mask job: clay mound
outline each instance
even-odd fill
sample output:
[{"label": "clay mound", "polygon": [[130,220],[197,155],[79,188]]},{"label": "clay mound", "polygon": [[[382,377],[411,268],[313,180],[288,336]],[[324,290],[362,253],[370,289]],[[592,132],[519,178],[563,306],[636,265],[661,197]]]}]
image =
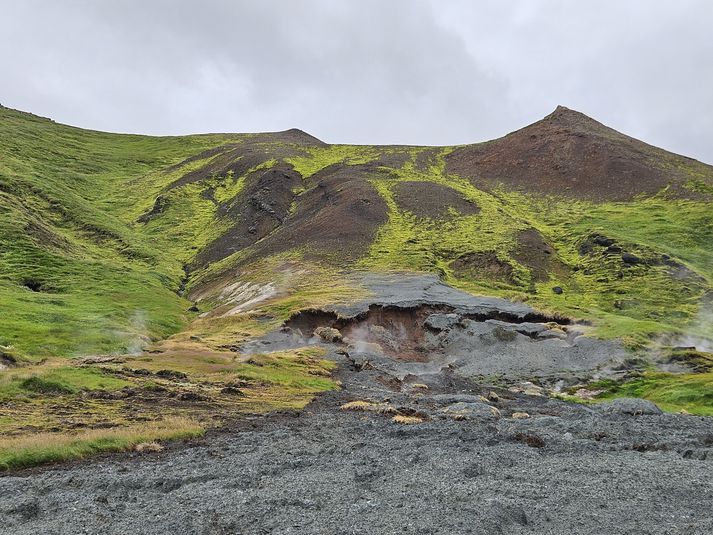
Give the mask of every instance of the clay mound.
[{"label": "clay mound", "polygon": [[394,192],[397,203],[401,209],[410,212],[419,218],[442,219],[449,217],[449,209],[452,208],[462,215],[471,215],[479,212],[479,207],[473,202],[465,198],[457,191],[449,187],[429,182],[413,181],[415,182],[400,182],[394,188]]},{"label": "clay mound", "polygon": [[523,191],[598,201],[620,201],[633,199],[637,195],[652,195],[671,185],[671,193],[683,197],[700,197],[701,195],[686,188],[686,184],[693,176],[713,185],[713,167],[657,148],[620,133],[578,112],[559,106],[554,112],[538,122],[491,142],[467,146],[457,149],[446,158],[447,170],[469,179],[479,187],[490,189],[500,184]]}]

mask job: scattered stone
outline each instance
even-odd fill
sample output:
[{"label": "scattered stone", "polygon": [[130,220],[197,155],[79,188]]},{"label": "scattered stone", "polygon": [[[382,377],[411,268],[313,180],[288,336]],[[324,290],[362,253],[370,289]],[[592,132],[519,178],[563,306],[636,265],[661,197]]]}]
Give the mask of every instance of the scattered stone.
[{"label": "scattered stone", "polygon": [[164,450],[164,446],[163,446],[157,442],[144,442],[136,445],[134,448],[135,451],[141,453],[155,453],[160,452]]},{"label": "scattered stone", "polygon": [[366,355],[357,355],[353,356],[347,353],[347,357],[352,363],[354,371],[362,371],[372,369],[374,369]]},{"label": "scattered stone", "polygon": [[459,402],[446,407],[441,411],[445,414],[456,419],[463,419],[482,418],[491,419],[500,417],[500,411],[496,408],[485,403],[479,402]]},{"label": "scattered stone", "polygon": [[200,311],[197,305],[195,304],[192,305],[192,306],[187,309],[189,310],[187,311],[196,313]]},{"label": "scattered stone", "polygon": [[555,294],[559,295],[563,294],[564,290],[559,286],[556,286],[552,288],[552,290]]},{"label": "scattered stone", "polygon": [[631,253],[626,252],[622,254],[622,261],[627,264],[637,264],[641,263],[641,259],[637,256]]},{"label": "scattered stone", "polygon": [[511,416],[512,419],[526,419],[530,418],[530,415],[526,412],[513,412]]},{"label": "scattered stone", "polygon": [[411,385],[411,388],[415,390],[427,390],[429,389],[428,385],[421,383],[416,383]]},{"label": "scattered stone", "polygon": [[598,407],[600,411],[606,414],[614,414],[638,416],[641,415],[659,415],[663,413],[656,404],[648,400],[633,398],[618,398],[611,401],[600,404]]},{"label": "scattered stone", "polygon": [[492,402],[499,402],[500,400],[500,396],[496,393],[494,391],[490,391],[487,396],[487,399]]},{"label": "scattered stone", "polygon": [[315,329],[313,334],[327,342],[334,343],[338,343],[343,341],[342,335],[339,330],[331,327],[319,327]]}]

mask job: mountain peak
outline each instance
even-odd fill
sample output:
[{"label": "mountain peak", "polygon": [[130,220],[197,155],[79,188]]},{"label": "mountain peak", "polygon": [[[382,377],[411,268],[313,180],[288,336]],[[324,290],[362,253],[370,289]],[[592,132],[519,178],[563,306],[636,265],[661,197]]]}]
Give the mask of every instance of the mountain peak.
[{"label": "mountain peak", "polygon": [[670,187],[670,193],[688,197],[698,195],[686,186],[694,174],[708,180],[713,178],[712,168],[652,146],[621,133],[582,113],[560,105],[553,112],[536,122],[496,140],[481,144],[465,146],[453,152],[447,159],[449,172],[473,179],[482,189],[501,184],[525,191],[599,201],[626,201],[642,194],[651,195]]},{"label": "mountain peak", "polygon": [[598,130],[605,129],[614,131],[601,123],[581,112],[566,107],[559,104],[554,111],[535,124],[537,125],[543,122],[554,124],[577,129],[591,129]]}]

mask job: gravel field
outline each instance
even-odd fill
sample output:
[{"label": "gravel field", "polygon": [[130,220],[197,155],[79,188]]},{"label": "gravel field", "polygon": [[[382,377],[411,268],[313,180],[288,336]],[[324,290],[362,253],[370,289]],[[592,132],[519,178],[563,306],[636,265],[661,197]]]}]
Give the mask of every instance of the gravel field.
[{"label": "gravel field", "polygon": [[[279,415],[240,422],[234,430],[218,433],[190,446],[175,446],[157,454],[112,455],[101,459],[0,478],[0,514],[6,534],[289,534],[500,533],[603,534],[712,534],[711,497],[713,493],[713,433],[709,419],[691,416],[626,413],[627,405],[591,409],[520,393],[494,403],[502,416],[476,416],[460,420],[438,416],[438,406],[456,394],[422,396],[414,406],[433,415],[430,420],[412,426],[393,423],[389,415],[337,409],[357,392],[348,389],[325,395],[298,415]],[[515,411],[527,411],[530,418],[515,419],[508,417]],[[458,394],[460,400],[476,393]]]},{"label": "gravel field", "polygon": [[[577,375],[603,369],[622,354],[619,346],[585,339],[583,344],[567,330],[528,322],[529,308],[500,301],[467,297],[426,277],[395,284],[385,281],[379,302],[354,308],[345,323],[319,324],[329,335],[337,324],[352,336],[366,332],[390,351],[374,352],[374,339],[361,343],[361,350],[343,341],[322,343],[339,365],[337,375],[344,388],[322,395],[299,413],[246,418],[191,444],[173,444],[161,453],[112,455],[62,466],[40,468],[0,477],[1,533],[14,534],[350,534],[590,534],[713,534],[713,419],[663,413],[653,404],[644,400],[622,399],[597,405],[576,404],[546,397],[546,390],[522,378],[522,369],[551,381],[554,372],[547,354],[568,366],[577,361]],[[305,342],[302,331],[332,316],[321,312],[296,319],[293,325],[254,343],[263,350]],[[498,364],[499,388],[487,376]],[[573,380],[571,370],[565,370],[566,380]]]}]

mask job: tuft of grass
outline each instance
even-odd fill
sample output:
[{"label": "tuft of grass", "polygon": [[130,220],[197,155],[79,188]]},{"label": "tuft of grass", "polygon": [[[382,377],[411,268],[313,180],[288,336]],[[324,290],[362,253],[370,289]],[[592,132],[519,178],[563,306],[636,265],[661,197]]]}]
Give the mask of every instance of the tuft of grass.
[{"label": "tuft of grass", "polygon": [[80,459],[96,453],[128,451],[141,444],[170,439],[186,439],[201,436],[205,429],[196,421],[183,417],[174,417],[155,422],[112,429],[100,429],[71,433],[40,433],[14,437],[0,437],[0,470],[10,470],[24,468],[46,463]]},{"label": "tuft of grass", "polygon": [[392,422],[399,424],[403,424],[408,425],[422,423],[425,421],[422,417],[414,416],[396,415],[392,418]]},{"label": "tuft of grass", "polygon": [[134,448],[135,451],[141,453],[157,453],[162,451],[165,449],[163,445],[155,441],[150,442],[144,442],[137,444]]},{"label": "tuft of grass", "polygon": [[349,411],[364,411],[368,410],[374,406],[374,404],[370,402],[362,400],[355,400],[346,403],[340,406],[340,410]]}]

